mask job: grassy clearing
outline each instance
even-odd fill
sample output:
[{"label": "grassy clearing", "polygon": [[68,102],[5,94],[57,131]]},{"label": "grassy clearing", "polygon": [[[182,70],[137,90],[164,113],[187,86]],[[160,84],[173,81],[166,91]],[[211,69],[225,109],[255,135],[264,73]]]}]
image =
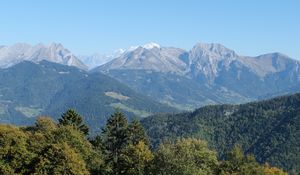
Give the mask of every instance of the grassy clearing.
[{"label": "grassy clearing", "polygon": [[137,116],[142,117],[146,117],[151,115],[151,113],[146,111],[140,110],[135,109],[127,106],[121,103],[111,103],[110,106],[117,108],[119,108],[126,111],[134,113]]},{"label": "grassy clearing", "polygon": [[42,111],[42,109],[40,108],[24,107],[22,106],[20,107],[15,107],[15,111],[16,110],[20,112],[25,115],[25,116],[30,118],[38,116]]},{"label": "grassy clearing", "polygon": [[127,100],[131,97],[125,96],[124,95],[114,92],[105,92],[105,95],[115,99],[123,101],[121,100]]}]

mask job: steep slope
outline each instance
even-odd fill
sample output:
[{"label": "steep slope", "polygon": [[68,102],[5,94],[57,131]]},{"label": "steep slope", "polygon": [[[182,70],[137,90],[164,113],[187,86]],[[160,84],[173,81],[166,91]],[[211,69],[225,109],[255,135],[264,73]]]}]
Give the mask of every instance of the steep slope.
[{"label": "steep slope", "polygon": [[116,107],[123,111],[130,117],[144,117],[157,112],[162,112],[173,111],[174,109],[156,102],[149,98],[138,94],[126,86],[115,80],[107,76],[100,73],[89,73],[75,67],[66,66],[59,64],[43,61],[38,64],[26,61],[5,69],[0,69],[0,122],[5,123],[10,123],[22,125],[31,123],[39,115],[49,115],[58,118],[62,112],[69,108],[74,108],[85,117],[85,121],[89,124],[93,132],[103,125],[106,118],[113,112]]},{"label": "steep slope", "polygon": [[[282,54],[277,53],[273,53],[254,57],[241,57],[237,60],[231,63],[229,69],[221,69],[220,74],[215,80],[215,84],[221,85],[238,93],[244,95],[248,97],[253,97],[257,98],[261,96],[265,95],[269,93],[277,94],[277,92],[300,84],[300,62],[292,59]],[[292,91],[294,92],[300,92],[299,91]]]},{"label": "steep slope", "polygon": [[241,105],[220,105],[203,107],[194,111],[194,112],[170,115],[157,115],[141,120],[148,134],[151,138],[152,144],[157,145],[162,139],[174,139],[178,137],[194,137],[206,140],[219,152],[221,157],[227,151],[231,149],[234,145],[238,144],[244,149],[246,153],[253,153],[258,161],[263,162],[268,162],[273,165],[279,166],[290,172],[300,172],[300,120],[300,94],[280,97],[265,101],[249,103]]},{"label": "steep slope", "polygon": [[210,44],[198,43],[190,50],[189,54],[189,58],[190,62],[189,67],[190,70],[188,74],[189,75],[198,79],[208,81],[205,83],[213,83],[214,80],[219,74],[220,69],[228,69],[230,63],[238,58],[238,55],[233,51],[225,47],[220,44]]},{"label": "steep slope", "polygon": [[6,68],[14,65],[23,61],[31,61],[37,63],[43,60],[49,61],[50,62],[59,63],[65,65],[78,67],[79,68],[85,70],[87,69],[87,66],[85,65],[75,56],[68,50],[64,48],[61,44],[57,43],[53,43],[47,46],[42,44],[38,44],[34,46],[28,45],[30,44],[21,43],[17,43],[17,44],[10,46],[4,46],[0,48],[0,68]]},{"label": "steep slope", "polygon": [[139,46],[136,48],[127,51],[119,57],[106,64],[105,64],[94,70],[94,71],[98,70],[106,72],[106,71],[118,69],[141,70],[153,70],[159,72],[168,72],[180,74],[184,74],[188,63],[185,61],[186,51],[177,48],[173,48],[161,47],[159,45],[151,43],[153,44],[147,44],[143,46]]},{"label": "steep slope", "polygon": [[[198,43],[188,52],[178,48],[162,47],[155,45],[151,47],[136,47],[127,51],[119,57],[103,65],[92,70],[94,72],[103,72],[115,78],[134,89],[147,95],[152,96],[157,100],[182,108],[193,108],[209,104],[232,103],[241,103],[257,99],[264,97],[268,98],[268,94],[278,95],[286,89],[294,90],[291,92],[299,92],[300,89],[291,88],[300,85],[300,62],[280,53],[274,53],[262,55],[255,57],[240,56],[232,50],[227,48],[220,44],[210,44]],[[189,92],[190,95],[185,95],[186,99],[180,98],[176,95],[179,88],[181,92]],[[152,90],[149,81],[149,71],[152,71],[151,81],[156,83]],[[183,79],[186,81],[174,81],[174,76],[178,79]],[[167,98],[160,92],[167,92]],[[163,76],[164,81],[161,80]]]}]

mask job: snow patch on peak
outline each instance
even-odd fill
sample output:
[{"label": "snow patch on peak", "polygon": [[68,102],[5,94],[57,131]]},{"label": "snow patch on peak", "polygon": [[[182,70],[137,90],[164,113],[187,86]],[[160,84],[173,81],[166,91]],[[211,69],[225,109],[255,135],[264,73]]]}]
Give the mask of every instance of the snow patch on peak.
[{"label": "snow patch on peak", "polygon": [[130,46],[126,51],[126,52],[130,52],[133,51],[139,47],[140,46]]},{"label": "snow patch on peak", "polygon": [[126,52],[126,50],[121,48],[116,50],[113,52],[113,55],[120,55]]},{"label": "snow patch on peak", "polygon": [[160,45],[156,43],[152,42],[148,43],[142,46],[144,48],[149,50],[155,48],[160,48]]},{"label": "snow patch on peak", "polygon": [[142,45],[136,46],[131,46],[126,50],[123,52],[131,52],[139,48],[141,48],[145,49],[150,50],[154,48],[161,48],[161,46],[159,44],[152,42]]}]

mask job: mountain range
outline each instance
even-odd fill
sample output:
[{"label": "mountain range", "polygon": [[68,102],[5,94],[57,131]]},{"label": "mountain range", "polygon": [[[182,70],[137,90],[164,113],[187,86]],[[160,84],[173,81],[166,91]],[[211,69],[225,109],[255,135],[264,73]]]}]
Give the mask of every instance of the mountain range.
[{"label": "mountain range", "polygon": [[[256,100],[262,97],[266,97],[270,94],[275,94],[279,95],[287,89],[292,89],[300,84],[300,61],[291,58],[281,53],[273,53],[261,55],[256,57],[242,56],[220,44],[210,44],[198,43],[189,51],[172,47],[162,47],[157,44],[153,44],[149,47],[140,46],[132,50],[126,51],[120,56],[107,63],[92,70],[92,72],[102,72],[117,79],[132,88],[138,92],[143,93],[159,101],[181,109],[191,109],[209,104],[236,103],[241,103]],[[185,99],[183,100],[179,93],[184,93]],[[299,92],[299,89],[294,90]]]},{"label": "mountain range", "polygon": [[251,101],[264,100],[272,97],[300,92],[300,61],[279,53],[264,54],[256,57],[242,56],[220,44],[197,44],[189,51],[174,47],[163,47],[155,43],[151,43],[141,46],[134,46],[111,55],[76,56],[60,44],[54,43],[48,45],[40,44],[33,46],[26,44],[19,43],[12,46],[0,46],[0,123],[23,125],[33,124],[37,116],[51,116],[56,119],[69,108],[73,108],[82,115],[84,120],[89,125],[91,136],[100,131],[109,116],[117,108],[123,112],[129,119],[137,118],[141,120],[149,135],[154,147],[164,139],[175,139],[179,137],[196,137],[207,141],[219,152],[219,156],[223,159],[225,153],[235,145],[240,145],[245,152],[254,154],[258,161],[267,162],[283,168],[287,171],[296,174],[299,170],[299,94],[276,98],[271,100],[247,103]]},{"label": "mountain range", "polygon": [[[189,51],[174,47],[164,47],[154,43],[150,43],[140,46],[135,46],[125,50],[121,50],[105,57],[107,60],[100,59],[101,56],[89,57],[76,56],[60,44],[54,43],[48,45],[40,44],[33,46],[19,42],[13,46],[0,46],[0,62],[1,112],[2,116],[1,121],[21,124],[38,115],[49,114],[56,116],[68,107],[76,107],[85,115],[96,117],[101,115],[99,121],[104,122],[104,116],[111,112],[114,107],[119,107],[131,116],[147,116],[159,112],[166,112],[188,110],[211,104],[235,104],[264,99],[280,95],[300,92],[300,62],[280,53],[273,53],[261,55],[256,57],[242,56],[220,44],[207,44],[201,43],[197,44]],[[96,107],[101,104],[106,104],[98,108],[95,113],[89,111],[94,109],[88,109],[88,105]],[[98,64],[103,64],[93,69],[89,68],[85,63],[92,67]],[[19,120],[15,116],[20,116]],[[136,94],[131,96],[127,94]],[[98,111],[106,111],[102,113]]]}]

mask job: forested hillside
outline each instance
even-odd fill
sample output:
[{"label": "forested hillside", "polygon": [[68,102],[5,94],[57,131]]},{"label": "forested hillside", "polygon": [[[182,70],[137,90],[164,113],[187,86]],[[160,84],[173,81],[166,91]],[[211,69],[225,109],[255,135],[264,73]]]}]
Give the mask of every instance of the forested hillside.
[{"label": "forested hillside", "polygon": [[281,167],[292,173],[300,172],[300,94],[280,97],[269,100],[239,105],[219,105],[203,107],[189,113],[158,115],[147,118],[141,121],[145,127],[153,145],[156,146],[163,140],[168,139],[175,139],[179,137],[190,137],[207,140],[211,148],[216,149],[220,157],[224,158],[224,153],[231,149],[236,145],[240,146],[246,154],[252,153],[259,162],[268,162],[272,165]]},{"label": "forested hillside", "polygon": [[104,124],[108,115],[114,112],[114,108],[118,107],[121,110],[130,118],[137,117],[144,117],[159,112],[170,112],[175,110],[175,109],[157,102],[148,97],[137,93],[125,85],[112,78],[100,73],[89,73],[74,67],[68,66],[46,61],[42,61],[37,64],[32,62],[25,61],[5,69],[0,69],[0,122],[3,123],[21,125],[28,125],[33,124],[37,116],[42,115],[53,116],[56,120],[59,115],[69,108],[74,108],[86,117],[83,119],[88,123],[92,131],[99,131]]},{"label": "forested hillside", "polygon": [[287,175],[284,171],[268,164],[260,164],[250,155],[244,155],[239,147],[236,147],[226,154],[226,160],[222,161],[218,160],[216,152],[210,149],[205,141],[190,138],[184,139],[179,139],[173,142],[167,142],[163,143],[155,150],[150,149],[148,138],[141,124],[136,120],[129,123],[123,113],[117,111],[107,119],[107,123],[101,134],[93,138],[87,139],[89,129],[83,121],[81,116],[73,110],[68,110],[59,118],[59,123],[55,123],[52,119],[44,117],[37,118],[35,125],[27,127],[18,127],[10,125],[0,125],[0,174],[5,175],[57,175],[61,174],[68,175],[163,175],[227,175],[231,174],[248,175],[252,174],[263,175]]}]

